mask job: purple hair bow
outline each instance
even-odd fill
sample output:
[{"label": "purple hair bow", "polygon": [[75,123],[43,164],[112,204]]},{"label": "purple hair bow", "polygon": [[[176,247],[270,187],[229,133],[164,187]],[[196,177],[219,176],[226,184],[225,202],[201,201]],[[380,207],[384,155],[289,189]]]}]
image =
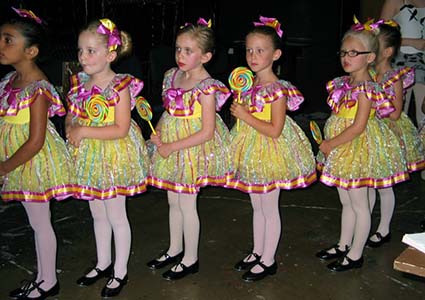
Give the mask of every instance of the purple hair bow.
[{"label": "purple hair bow", "polygon": [[34,20],[36,23],[41,24],[44,22],[38,17],[30,10],[23,9],[19,9],[12,7],[12,8],[20,17],[27,18]]},{"label": "purple hair bow", "polygon": [[110,52],[116,50],[118,46],[122,44],[121,41],[120,34],[115,24],[110,20],[106,18],[98,20],[102,23],[98,27],[96,32],[101,34],[108,35],[108,41],[107,46]]},{"label": "purple hair bow", "polygon": [[254,26],[268,26],[274,28],[279,37],[282,37],[283,32],[280,27],[282,26],[276,18],[272,18],[260,16],[259,18],[260,22],[254,22]]}]

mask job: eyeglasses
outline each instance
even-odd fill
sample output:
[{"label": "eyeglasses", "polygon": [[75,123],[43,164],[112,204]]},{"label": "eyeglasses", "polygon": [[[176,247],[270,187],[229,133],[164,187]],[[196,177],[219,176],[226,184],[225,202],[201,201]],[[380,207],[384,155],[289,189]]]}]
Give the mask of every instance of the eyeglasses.
[{"label": "eyeglasses", "polygon": [[369,51],[363,51],[351,50],[347,51],[341,50],[342,51],[338,51],[337,54],[338,56],[343,57],[347,55],[350,57],[355,57],[359,55],[365,54],[369,54],[373,52]]}]

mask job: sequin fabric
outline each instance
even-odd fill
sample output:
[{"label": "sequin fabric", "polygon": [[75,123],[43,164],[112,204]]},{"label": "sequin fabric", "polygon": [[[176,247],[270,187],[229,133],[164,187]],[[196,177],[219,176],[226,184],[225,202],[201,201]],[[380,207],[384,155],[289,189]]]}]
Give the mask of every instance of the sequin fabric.
[{"label": "sequin fabric", "polygon": [[[149,159],[146,146],[140,128],[132,119],[127,137],[110,140],[90,139],[83,139],[77,149],[69,144],[68,146],[75,163],[77,187],[73,197],[86,200],[98,199],[103,200],[113,198],[119,195],[124,196],[131,196],[146,191],[146,181],[149,164]],[[78,73],[71,78],[71,88],[68,94],[69,110],[72,115],[72,121],[85,126],[107,126],[113,124],[113,115],[111,121],[97,123],[88,121],[87,113],[84,105],[97,89],[90,91],[84,90],[84,83],[89,79],[86,73]],[[116,104],[120,101],[119,92],[128,87],[130,92],[131,109],[135,104],[135,98],[144,85],[139,79],[127,74],[117,74],[107,87],[101,93],[110,108],[114,108]]]},{"label": "sequin fabric", "polygon": [[[173,152],[168,158],[162,158],[156,150],[152,148],[152,162],[149,180],[149,184],[158,188],[180,193],[194,194],[199,192],[200,188],[208,185],[219,186],[225,186],[227,181],[234,175],[229,156],[230,135],[227,127],[222,120],[220,116],[216,113],[216,124],[213,138],[205,143]],[[163,98],[165,110],[159,121],[162,143],[169,143],[186,138],[201,130],[202,126],[200,99],[201,95],[214,95],[216,103],[216,111],[220,109],[230,95],[229,89],[220,81],[210,78],[202,81],[189,90],[174,89],[174,79],[180,71],[176,68],[172,68],[165,73],[163,84]]]},{"label": "sequin fabric", "polygon": [[[249,193],[266,193],[276,189],[287,189],[304,188],[316,181],[316,174],[315,161],[310,142],[304,132],[290,116],[286,115],[285,122],[281,135],[277,138],[272,138],[262,134],[241,120],[239,129],[235,125],[231,131],[232,142],[230,154],[236,170],[235,178],[229,182],[228,186]],[[285,97],[288,110],[296,110],[304,100],[302,95],[297,88],[287,81],[281,80],[266,86],[256,86],[241,95],[242,102],[247,104],[251,113],[258,118],[270,122],[270,116],[266,112],[271,112],[270,106],[275,101],[283,101]]]},{"label": "sequin fabric", "polygon": [[[48,120],[45,141],[40,151],[28,161],[19,166],[4,177],[1,196],[4,201],[13,201],[44,202],[54,199],[61,200],[72,196],[73,186],[75,179],[70,157],[64,141],[57,132],[53,123]],[[11,85],[16,72],[11,72],[4,77],[0,83],[0,138],[2,142],[0,148],[0,160],[3,161],[11,157],[29,138],[30,124],[29,111],[31,106],[39,95],[43,95],[50,103],[47,116],[64,115],[65,111],[59,96],[51,84],[44,80],[34,82],[22,89],[13,89]]]}]

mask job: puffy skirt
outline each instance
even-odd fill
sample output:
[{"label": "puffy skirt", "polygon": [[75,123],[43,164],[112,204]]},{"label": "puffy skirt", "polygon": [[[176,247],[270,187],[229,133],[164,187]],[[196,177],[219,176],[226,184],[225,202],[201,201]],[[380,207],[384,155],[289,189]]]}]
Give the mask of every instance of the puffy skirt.
[{"label": "puffy skirt", "polygon": [[[40,151],[31,159],[4,176],[1,196],[4,201],[10,201],[14,200],[21,201],[44,202],[48,201],[53,198],[61,200],[71,196],[74,190],[75,177],[71,159],[64,141],[60,136],[52,123],[48,121],[46,133],[45,142]],[[0,147],[0,160],[3,161],[12,156],[29,138],[29,123],[21,124],[9,123],[0,118],[0,139],[2,143]]]},{"label": "puffy skirt", "polygon": [[[216,113],[216,126],[213,138],[205,143],[173,152],[169,157],[163,158],[156,150],[154,146],[152,150],[151,167],[149,179],[149,184],[158,188],[180,193],[186,193],[191,194],[198,193],[201,187],[209,185],[216,186],[226,186],[227,181],[233,176],[233,169],[228,155],[230,139],[229,131],[219,115]],[[183,139],[201,130],[202,126],[202,122],[200,118],[181,118],[172,116],[165,112],[160,120],[161,128],[161,138],[163,143],[168,143]]]},{"label": "puffy skirt", "polygon": [[[318,167],[321,172],[320,181],[327,185],[348,189],[364,187],[379,188],[383,188],[392,186],[409,178],[404,152],[400,144],[399,140],[384,122],[372,117],[368,122],[364,131],[352,140],[337,147],[330,152],[326,160],[323,154],[320,150],[317,156]],[[354,119],[344,118],[332,114],[327,121],[324,129],[325,139],[329,139],[338,135],[353,123]]]},{"label": "puffy skirt", "polygon": [[131,121],[129,132],[127,136],[123,138],[110,140],[90,139],[83,139],[78,148],[68,145],[75,161],[77,188],[74,197],[79,199],[90,200],[98,199],[103,200],[117,197],[118,196],[131,196],[146,191],[146,181],[149,164],[149,159],[144,139],[140,129],[134,121]]},{"label": "puffy skirt", "polygon": [[284,189],[288,190],[298,188],[303,188],[308,186],[316,180],[316,169],[314,156],[310,142],[302,129],[287,115],[282,133],[278,138],[272,138],[264,135],[245,123],[241,121],[239,130],[234,126],[231,132],[232,138],[230,156],[233,161],[236,172],[235,178],[230,181],[228,186],[242,191],[248,193],[266,193],[276,189]]}]

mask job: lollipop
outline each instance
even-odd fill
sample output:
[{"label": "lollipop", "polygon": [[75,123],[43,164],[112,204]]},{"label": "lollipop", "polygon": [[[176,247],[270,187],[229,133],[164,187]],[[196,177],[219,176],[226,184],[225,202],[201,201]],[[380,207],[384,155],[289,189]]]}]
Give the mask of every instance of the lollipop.
[{"label": "lollipop", "polygon": [[150,120],[151,120],[153,116],[150,104],[148,102],[144,97],[140,96],[136,98],[136,107],[137,111],[141,117],[141,118],[145,120],[149,123],[150,127],[151,128],[154,135],[156,135],[156,132],[153,127]]},{"label": "lollipop", "polygon": [[[229,76],[228,80],[229,82],[230,88],[238,93],[237,103],[241,103],[241,98],[240,100],[241,93],[247,91],[252,87],[253,83],[253,79],[254,77],[252,71],[245,67],[238,67],[233,70]],[[239,119],[237,119],[237,130],[239,130]]]},{"label": "lollipop", "polygon": [[321,144],[323,140],[322,135],[320,129],[318,125],[315,121],[310,121],[310,128],[312,135],[314,139],[319,145]]},{"label": "lollipop", "polygon": [[92,96],[91,96],[87,102],[86,101],[85,109],[88,117],[90,121],[89,120],[89,124],[90,126],[91,122],[100,123],[104,121],[107,117],[109,112],[109,108],[104,96],[100,95],[101,94],[97,94]]}]

